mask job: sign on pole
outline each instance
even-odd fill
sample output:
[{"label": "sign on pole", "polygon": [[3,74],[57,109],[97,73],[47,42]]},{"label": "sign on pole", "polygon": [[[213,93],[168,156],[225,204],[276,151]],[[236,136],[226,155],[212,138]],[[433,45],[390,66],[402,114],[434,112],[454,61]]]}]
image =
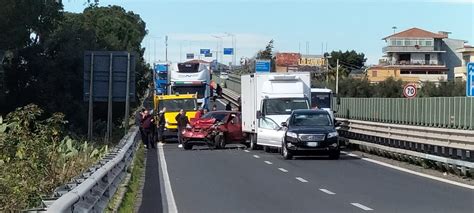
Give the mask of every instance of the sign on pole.
[{"label": "sign on pole", "polygon": [[208,53],[203,56],[207,57],[212,57],[212,53]]},{"label": "sign on pole", "polygon": [[234,49],[232,48],[224,48],[223,52],[225,56],[226,55],[233,55]]},{"label": "sign on pole", "polygon": [[205,55],[206,55],[210,53],[210,49],[200,49],[200,54]]},{"label": "sign on pole", "polygon": [[467,64],[467,73],[466,90],[466,96],[471,97],[473,97],[474,95],[474,62],[471,62]]},{"label": "sign on pole", "polygon": [[135,101],[135,55],[124,51],[86,51],[84,54],[84,85],[83,89],[84,101],[89,103],[88,130],[88,137],[90,141],[92,138],[93,112],[93,102],[108,102],[106,140],[110,142],[112,135],[112,102],[125,102],[125,129],[128,129],[129,105],[130,101]]},{"label": "sign on pole", "polygon": [[409,84],[405,85],[405,86],[403,90],[403,95],[407,98],[415,98],[417,94],[417,89],[415,84]]},{"label": "sign on pole", "polygon": [[[129,62],[128,52],[120,51],[86,51],[84,55],[84,74],[83,93],[85,102],[89,102],[90,88],[90,82],[92,78],[92,89],[93,89],[91,94],[94,102],[108,102],[109,92],[109,78],[112,77],[112,102],[126,102],[127,75]],[[130,80],[129,84],[130,88],[129,95],[130,101],[135,101],[135,54],[130,54]],[[109,76],[111,69],[112,71],[112,76]]]},{"label": "sign on pole", "polygon": [[187,55],[186,53],[186,58],[189,59],[194,59],[194,54],[192,53],[188,53]]},{"label": "sign on pole", "polygon": [[255,72],[270,72],[271,68],[271,61],[269,60],[263,60],[257,59],[255,63]]}]

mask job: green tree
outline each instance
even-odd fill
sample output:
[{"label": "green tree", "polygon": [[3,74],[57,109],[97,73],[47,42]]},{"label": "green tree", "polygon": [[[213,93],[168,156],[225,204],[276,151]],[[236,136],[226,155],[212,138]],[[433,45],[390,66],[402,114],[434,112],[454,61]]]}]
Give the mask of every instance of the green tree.
[{"label": "green tree", "polygon": [[[39,42],[28,43],[22,46],[13,41],[4,44],[18,44],[15,46],[9,45],[18,49],[14,55],[7,60],[6,71],[7,101],[9,110],[30,103],[37,103],[47,112],[62,112],[66,114],[67,119],[71,121],[71,127],[75,127],[75,131],[81,132],[85,129],[87,114],[87,107],[83,100],[82,88],[83,54],[85,50],[123,50],[137,53],[136,72],[136,86],[138,96],[142,96],[151,80],[149,75],[150,69],[143,59],[144,50],[141,46],[141,42],[146,34],[146,25],[140,17],[132,12],[128,12],[117,6],[102,7],[92,6],[85,9],[83,13],[76,14],[70,13],[61,13],[57,17],[55,13],[45,20],[55,19],[51,22],[54,27],[45,33],[40,33]],[[123,115],[117,114],[114,119],[116,120]],[[99,114],[101,108],[99,103]]]},{"label": "green tree", "polygon": [[341,50],[337,51],[333,51],[329,54],[327,53],[324,55],[328,56],[328,55],[332,56],[328,59],[330,67],[334,68],[331,75],[335,75],[334,71],[337,66],[337,59],[339,59],[340,71],[340,76],[348,76],[351,70],[358,69],[362,69],[363,66],[367,59],[365,58],[365,54],[363,53],[358,53],[354,50],[343,52]]},{"label": "green tree", "polygon": [[390,77],[385,80],[379,83],[375,86],[374,87],[374,97],[391,98],[398,98],[403,97],[403,82],[400,80],[396,80],[392,77]]}]

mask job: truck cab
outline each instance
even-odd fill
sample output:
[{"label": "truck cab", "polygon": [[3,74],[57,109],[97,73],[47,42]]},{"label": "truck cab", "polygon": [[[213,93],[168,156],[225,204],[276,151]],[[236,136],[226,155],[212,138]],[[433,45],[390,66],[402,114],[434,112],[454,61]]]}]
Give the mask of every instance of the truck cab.
[{"label": "truck cab", "polygon": [[180,109],[183,109],[188,117],[189,121],[194,118],[198,109],[197,99],[196,94],[188,94],[182,95],[176,94],[174,95],[156,95],[154,98],[154,108],[156,113],[159,113],[166,106],[165,118],[166,122],[165,127],[165,136],[177,136],[177,122],[175,118],[179,112]]},{"label": "truck cab", "polygon": [[335,119],[334,115],[335,111],[335,106],[333,106],[333,101],[334,94],[332,90],[327,88],[311,88],[311,108],[314,109],[321,109],[327,111],[330,115],[333,120]]},{"label": "truck cab", "polygon": [[310,86],[310,73],[302,72],[296,73],[258,73],[241,76],[242,117],[242,130],[249,136],[250,146],[254,150],[257,146],[272,147],[281,147],[281,140],[277,142],[267,137],[267,130],[271,129],[286,121],[290,116],[292,111],[298,109],[310,109],[310,99],[311,95]]}]

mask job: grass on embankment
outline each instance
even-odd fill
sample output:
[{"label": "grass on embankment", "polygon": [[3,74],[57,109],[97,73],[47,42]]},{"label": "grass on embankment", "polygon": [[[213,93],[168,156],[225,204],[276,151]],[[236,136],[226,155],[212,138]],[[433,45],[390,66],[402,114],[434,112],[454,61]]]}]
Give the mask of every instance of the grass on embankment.
[{"label": "grass on embankment", "polygon": [[122,212],[126,213],[133,212],[135,207],[138,195],[141,189],[141,178],[145,171],[145,149],[140,145],[137,151],[136,156],[134,160],[134,165],[132,170],[131,177],[130,181],[127,187],[127,190],[123,198],[123,200],[117,212]]}]

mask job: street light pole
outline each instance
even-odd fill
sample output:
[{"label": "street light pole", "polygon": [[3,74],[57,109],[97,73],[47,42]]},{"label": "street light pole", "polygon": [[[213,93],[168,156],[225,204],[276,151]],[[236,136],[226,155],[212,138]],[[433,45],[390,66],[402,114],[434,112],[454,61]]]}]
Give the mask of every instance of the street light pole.
[{"label": "street light pole", "polygon": [[339,75],[339,59],[337,59],[336,74],[336,96],[338,93]]}]

